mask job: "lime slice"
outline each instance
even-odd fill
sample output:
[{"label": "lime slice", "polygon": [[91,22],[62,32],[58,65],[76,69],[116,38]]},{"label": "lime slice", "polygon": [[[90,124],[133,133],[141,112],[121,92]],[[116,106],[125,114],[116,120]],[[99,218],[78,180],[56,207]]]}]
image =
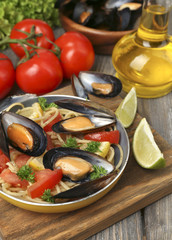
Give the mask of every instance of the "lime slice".
[{"label": "lime slice", "polygon": [[135,158],[139,165],[143,167],[143,168],[152,169],[157,169],[165,167],[165,160],[163,157],[163,155],[160,150],[155,141],[152,133],[150,127],[145,118],[143,118],[138,125],[134,134],[133,141],[133,150]]},{"label": "lime slice", "polygon": [[126,96],[120,104],[115,113],[117,117],[122,124],[125,128],[129,127],[133,122],[136,114],[137,108],[137,100],[136,91],[134,87],[133,87]]},{"label": "lime slice", "polygon": [[105,158],[109,151],[111,143],[110,145],[110,142],[106,141],[108,142],[101,142],[101,146],[100,144],[99,149],[100,151],[95,152],[95,154],[96,154],[104,158]]}]

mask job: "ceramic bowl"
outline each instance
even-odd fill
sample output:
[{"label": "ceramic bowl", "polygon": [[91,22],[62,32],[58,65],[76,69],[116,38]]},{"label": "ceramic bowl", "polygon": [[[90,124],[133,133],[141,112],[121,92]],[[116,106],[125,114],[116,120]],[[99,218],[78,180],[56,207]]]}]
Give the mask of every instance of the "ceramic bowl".
[{"label": "ceramic bowl", "polygon": [[[17,198],[6,193],[1,190],[0,191],[0,197],[7,201],[8,202],[18,207],[32,211],[45,213],[49,213],[66,212],[75,210],[89,205],[101,198],[111,190],[115,185],[118,181],[122,175],[126,167],[128,161],[130,149],[129,141],[128,136],[124,128],[118,120],[117,121],[117,128],[120,132],[120,144],[123,150],[123,159],[122,164],[117,175],[116,176],[110,183],[100,190],[95,193],[88,196],[80,199],[62,203],[56,203],[54,204],[50,203],[44,204],[46,203],[35,203]],[[37,97],[32,95],[27,94],[22,96],[11,98],[8,99],[7,103],[7,105],[5,101],[0,107],[0,111],[4,110],[5,108],[15,102],[20,102],[24,104],[25,107],[30,106],[35,102],[37,102]],[[66,98],[72,101],[72,99],[80,99],[77,97],[62,95],[44,95],[44,96],[47,100],[47,102],[53,102],[62,99],[66,99]],[[17,110],[16,108],[15,111]]]},{"label": "ceramic bowl", "polygon": [[92,42],[94,49],[97,54],[110,55],[112,54],[112,51],[114,47],[118,40],[127,34],[128,34],[134,31],[135,30],[121,31],[112,31],[100,30],[91,28],[78,24],[70,19],[64,12],[60,14],[60,18],[62,26],[63,27],[65,31],[75,31],[79,32],[83,34]]}]

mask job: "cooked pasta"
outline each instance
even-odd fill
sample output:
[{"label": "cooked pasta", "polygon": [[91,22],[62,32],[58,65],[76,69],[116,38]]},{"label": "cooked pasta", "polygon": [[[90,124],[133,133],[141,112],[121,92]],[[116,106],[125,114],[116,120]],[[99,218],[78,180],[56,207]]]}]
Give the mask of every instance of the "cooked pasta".
[{"label": "cooked pasta", "polygon": [[[60,114],[62,117],[62,119],[66,119],[72,117],[80,115],[79,113],[70,110],[53,107],[47,109],[43,112],[37,102],[36,108],[34,104],[29,107],[24,107],[24,105],[20,103],[15,103],[8,107],[7,111],[10,111],[13,107],[17,106],[21,108],[15,112],[30,118],[39,124],[43,129],[54,120]],[[21,198],[27,200],[40,203],[46,203],[40,198],[31,198],[28,194],[27,189],[23,189],[19,187],[15,187],[8,183],[6,183],[0,176],[0,189],[6,193],[13,196]],[[52,131],[48,131],[47,134],[51,139],[53,146],[55,147],[64,145],[67,139],[73,135],[68,134],[65,138],[63,135],[56,133]],[[11,161],[7,163],[8,168],[11,172],[16,174],[20,167],[16,163],[16,159],[22,154],[16,150],[10,147],[10,157]],[[51,190],[52,195],[54,195],[67,190],[75,186],[77,184],[73,182],[61,181]],[[45,153],[38,157],[28,157],[26,165],[32,166],[32,164],[36,159],[36,162],[40,163],[40,166],[44,167],[42,163],[43,157],[47,150],[46,149]],[[83,139],[82,136],[76,136],[76,141],[80,149],[84,149],[87,144],[92,141]],[[114,164],[114,160],[115,152],[113,147],[110,147],[106,156],[106,160]],[[120,159],[117,164],[116,169],[117,170],[119,169],[122,163],[123,157],[123,151],[120,145],[116,145],[119,149],[120,153]],[[30,116],[26,116],[27,113],[30,113]],[[30,182],[28,187],[32,185]]]}]

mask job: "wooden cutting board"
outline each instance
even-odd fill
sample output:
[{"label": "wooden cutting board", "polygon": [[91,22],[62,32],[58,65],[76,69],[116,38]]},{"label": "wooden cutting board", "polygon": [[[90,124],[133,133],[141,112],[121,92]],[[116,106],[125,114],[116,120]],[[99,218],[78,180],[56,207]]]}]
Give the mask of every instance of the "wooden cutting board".
[{"label": "wooden cutting board", "polygon": [[[166,160],[166,166],[164,169],[156,170],[147,170],[140,167],[136,162],[131,151],[129,161],[125,171],[118,183],[109,193],[97,202],[89,206],[82,209],[67,213],[51,214],[38,213],[32,212],[18,208],[8,203],[2,199],[0,199],[0,228],[3,239],[12,240],[48,240],[66,240],[73,239],[77,240],[84,239],[100,231],[146,206],[172,192],[172,148],[156,131],[152,129],[156,141],[163,153]],[[121,100],[120,96],[109,100],[95,99],[98,102],[104,104],[115,111]],[[141,118],[142,117],[137,114],[136,118],[131,127],[127,129],[131,144],[133,134]],[[65,88],[58,90],[53,93],[64,95],[64,94],[73,95],[69,85]]]}]

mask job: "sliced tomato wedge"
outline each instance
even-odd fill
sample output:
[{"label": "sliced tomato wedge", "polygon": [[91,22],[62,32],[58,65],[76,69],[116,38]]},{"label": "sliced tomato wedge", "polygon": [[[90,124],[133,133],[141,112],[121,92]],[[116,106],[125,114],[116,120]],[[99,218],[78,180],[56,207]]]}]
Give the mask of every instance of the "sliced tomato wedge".
[{"label": "sliced tomato wedge", "polygon": [[0,150],[0,173],[9,166],[6,165],[6,163],[10,161],[8,157]]},{"label": "sliced tomato wedge", "polygon": [[118,144],[119,142],[120,134],[118,130],[113,130],[115,131],[105,131],[93,133],[87,134],[84,136],[84,139],[88,140],[97,141],[103,142],[104,141],[108,141],[112,144]]},{"label": "sliced tomato wedge", "polygon": [[26,188],[28,186],[28,182],[27,180],[23,180],[19,179],[19,178],[16,174],[12,172],[8,169],[4,169],[0,175],[0,176],[5,182],[10,184],[15,187]]},{"label": "sliced tomato wedge", "polygon": [[54,119],[48,124],[44,127],[44,131],[47,132],[52,131],[52,127],[53,125],[63,119],[62,118],[62,117],[60,113],[59,113],[55,119]]},{"label": "sliced tomato wedge", "polygon": [[62,171],[61,169],[57,169],[53,171],[49,169],[45,169],[40,171],[39,171],[35,173],[35,178],[36,182],[31,185],[28,189],[28,193],[31,198],[34,198],[42,196],[45,190],[48,189],[52,189],[56,186],[55,185],[59,183],[62,177]]},{"label": "sliced tomato wedge", "polygon": [[25,165],[26,165],[26,164],[29,159],[31,157],[25,154],[19,154],[21,155],[17,155],[14,161],[15,161],[16,165],[20,168]]}]

